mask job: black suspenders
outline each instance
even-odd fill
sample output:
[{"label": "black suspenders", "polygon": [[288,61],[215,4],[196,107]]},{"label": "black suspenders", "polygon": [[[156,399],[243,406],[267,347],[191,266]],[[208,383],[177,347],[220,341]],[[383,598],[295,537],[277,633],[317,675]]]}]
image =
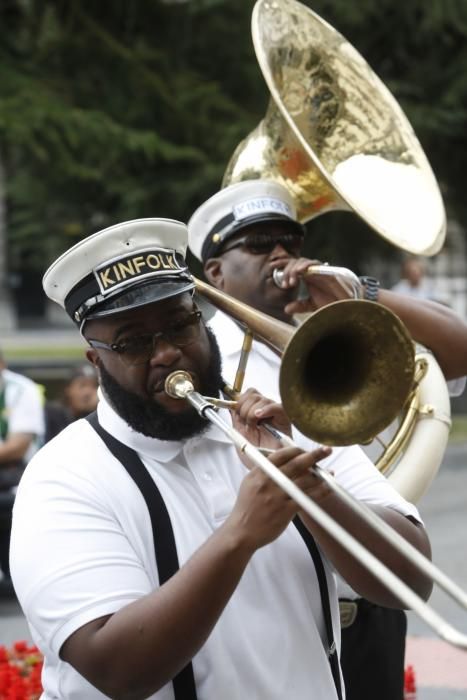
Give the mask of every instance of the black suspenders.
[{"label": "black suspenders", "polygon": [[[120,461],[140,490],[145,500],[150,515],[159,580],[161,585],[178,571],[179,565],[174,535],[169,515],[164,501],[156,484],[135,451],[122,443],[107,432],[99,423],[96,411],[86,418],[96,431],[114,456]],[[313,559],[318,579],[324,618],[328,640],[328,656],[339,700],[342,700],[339,667],[333,633],[329,596],[323,562],[313,538],[298,517],[293,521],[303,539]],[[175,700],[197,700],[196,689],[191,661],[173,679]]]},{"label": "black suspenders", "polygon": [[329,594],[323,562],[317,546],[312,535],[307,529],[299,517],[295,517],[293,522],[303,539],[312,557],[317,575],[325,624],[328,643],[327,653],[337,693],[339,700],[342,700],[342,695],[340,671],[336,645],[334,639]]},{"label": "black suspenders", "polygon": [[[161,586],[178,571],[179,565],[174,535],[169,515],[163,499],[157,486],[135,451],[122,443],[112,436],[99,424],[96,411],[86,418],[102,439],[110,451],[123,465],[140,490],[146,502],[151,520],[157,567]],[[193,669],[190,661],[173,679],[174,696],[176,700],[197,700]]]}]

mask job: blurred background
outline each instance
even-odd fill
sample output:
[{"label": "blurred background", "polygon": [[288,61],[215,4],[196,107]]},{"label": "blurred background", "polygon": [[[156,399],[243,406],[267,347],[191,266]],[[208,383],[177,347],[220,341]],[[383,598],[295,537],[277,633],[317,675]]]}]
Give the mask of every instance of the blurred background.
[{"label": "blurred background", "polygon": [[[1,0],[0,9],[0,131],[1,273],[2,297],[10,295],[12,322],[20,327],[41,325],[48,315],[39,280],[49,262],[67,247],[98,229],[126,219],[158,215],[186,220],[202,201],[217,190],[232,151],[264,115],[269,96],[255,57],[249,28],[253,0],[132,0],[131,4],[122,0]],[[439,180],[450,223],[444,251],[428,264],[428,273],[439,280],[439,295],[465,314],[465,248],[467,221],[464,172],[467,161],[467,4],[462,0],[357,0],[317,0],[306,3],[341,32],[364,56],[406,112]],[[372,266],[375,255],[391,261],[383,281],[388,285],[398,279],[400,252],[370,232],[353,214],[335,213],[310,222],[309,246],[317,256],[362,272]],[[3,311],[2,328],[8,322]]]},{"label": "blurred background", "polygon": [[[219,189],[226,165],[238,143],[254,129],[265,113],[270,97],[255,56],[250,31],[252,0],[0,0],[0,345],[9,366],[42,383],[49,398],[58,396],[71,367],[83,358],[83,346],[69,318],[45,298],[40,280],[47,267],[63,250],[101,228],[132,218],[160,216],[186,221],[202,201]],[[447,211],[448,231],[442,252],[425,261],[424,275],[437,299],[467,318],[467,198],[465,189],[467,160],[467,2],[463,0],[302,0],[352,42],[396,98],[410,120],[437,177]],[[400,280],[404,254],[375,234],[353,213],[336,212],[309,221],[306,254],[378,278],[388,288]],[[454,419],[450,445],[437,482],[439,497],[432,489],[420,507],[437,546],[438,563],[446,553],[445,542],[454,536],[462,552],[462,531],[439,515],[450,511],[451,519],[465,513],[465,470],[467,439],[467,392],[452,401]],[[13,600],[0,606],[7,643],[27,632],[19,608]],[[465,558],[449,554],[448,569],[467,585]],[[458,698],[457,689],[445,687],[438,695],[427,689],[424,698]],[[194,273],[201,273],[195,261],[190,260]],[[454,509],[451,493],[459,494]]]},{"label": "blurred background", "polygon": [[[107,225],[133,218],[163,216],[186,221],[197,206],[219,188],[226,165],[236,146],[263,118],[270,97],[255,56],[249,27],[254,0],[100,0],[2,0],[0,7],[0,342],[9,364],[48,384],[53,395],[55,379],[83,352],[67,318],[42,292],[41,277],[51,261],[72,244]],[[304,2],[342,33],[367,60],[406,112],[437,176],[447,209],[448,233],[443,251],[426,262],[425,276],[434,286],[436,297],[465,316],[467,312],[467,203],[464,174],[467,158],[467,5],[464,0],[357,0],[319,0]],[[307,254],[379,278],[386,287],[399,280],[403,254],[374,233],[353,213],[337,212],[313,219],[308,225]],[[53,328],[53,342],[36,338]]]}]

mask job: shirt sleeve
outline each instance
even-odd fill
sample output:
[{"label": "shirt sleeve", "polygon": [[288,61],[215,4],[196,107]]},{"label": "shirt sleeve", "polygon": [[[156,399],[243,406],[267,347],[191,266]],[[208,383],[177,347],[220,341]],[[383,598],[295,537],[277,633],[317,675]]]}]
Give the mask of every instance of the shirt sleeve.
[{"label": "shirt sleeve", "polygon": [[[347,447],[334,447],[331,455],[320,463],[321,465],[334,474],[337,482],[355,498],[371,505],[379,505],[392,508],[405,516],[410,516],[422,523],[420,515],[416,507],[401,496],[390,483],[377,469],[373,463],[359,446],[349,446]],[[297,431],[293,431],[293,439],[302,449],[309,450],[316,449],[317,444],[307,438]]]},{"label": "shirt sleeve", "polygon": [[334,448],[333,453],[325,462],[326,468],[333,472],[337,481],[352,495],[359,500],[372,505],[378,505],[394,509],[403,515],[412,517],[422,524],[420,515],[417,508],[401,496],[386,478],[381,474],[359,446]]},{"label": "shirt sleeve", "polygon": [[[11,544],[11,572],[17,594],[28,621],[49,649],[58,655],[62,645],[71,634],[85,624],[100,617],[111,614],[153,590],[157,582],[153,580],[127,535],[121,518],[90,481],[80,475],[78,469],[73,472],[57,466],[52,468],[36,456],[31,462],[19,488],[14,508]],[[39,473],[43,468],[48,476],[36,480],[34,473]],[[134,498],[130,479],[126,498]],[[99,455],[93,467],[99,467]]]}]

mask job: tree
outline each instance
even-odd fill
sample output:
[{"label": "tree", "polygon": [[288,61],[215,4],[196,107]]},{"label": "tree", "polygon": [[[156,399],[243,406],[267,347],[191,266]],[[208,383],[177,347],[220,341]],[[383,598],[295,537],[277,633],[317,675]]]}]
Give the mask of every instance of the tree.
[{"label": "tree", "polygon": [[[0,6],[0,155],[5,166],[8,215],[9,267],[13,270],[43,271],[49,262],[66,247],[100,228],[125,219],[161,215],[186,220],[197,205],[219,187],[225,166],[238,142],[252,130],[264,114],[269,96],[255,58],[249,30],[253,0],[194,0],[184,3],[167,3],[155,0],[108,1],[78,0],[10,0]],[[450,214],[466,225],[467,213],[461,182],[466,157],[467,53],[467,8],[464,0],[413,0],[409,3],[366,0],[317,0],[307,3],[353,42],[396,96],[412,122],[442,184]],[[386,245],[347,215],[313,221],[314,243],[323,256],[337,262],[348,254],[355,262],[356,240],[363,242],[359,254]],[[336,235],[341,225],[355,230],[351,237],[340,238]]]},{"label": "tree", "polygon": [[12,330],[16,324],[16,319],[13,310],[10,297],[7,281],[6,250],[5,219],[5,210],[4,203],[5,199],[4,192],[4,178],[2,165],[0,161],[0,331],[4,332]]}]

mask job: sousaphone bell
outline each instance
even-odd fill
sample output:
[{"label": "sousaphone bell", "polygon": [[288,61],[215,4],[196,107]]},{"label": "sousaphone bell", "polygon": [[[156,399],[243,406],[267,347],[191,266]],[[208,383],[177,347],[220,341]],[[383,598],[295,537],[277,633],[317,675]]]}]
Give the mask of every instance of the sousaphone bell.
[{"label": "sousaphone bell", "polygon": [[244,180],[260,178],[277,181],[288,189],[295,201],[299,220],[305,222],[323,213],[334,210],[352,210],[379,234],[395,246],[415,254],[432,255],[440,250],[445,239],[446,219],[442,198],[435,178],[421,146],[400,106],[363,58],[343,36],[310,9],[295,0],[258,0],[252,13],[252,35],[256,55],[271,96],[266,115],[254,131],[238,145],[225,171],[223,186]]}]

